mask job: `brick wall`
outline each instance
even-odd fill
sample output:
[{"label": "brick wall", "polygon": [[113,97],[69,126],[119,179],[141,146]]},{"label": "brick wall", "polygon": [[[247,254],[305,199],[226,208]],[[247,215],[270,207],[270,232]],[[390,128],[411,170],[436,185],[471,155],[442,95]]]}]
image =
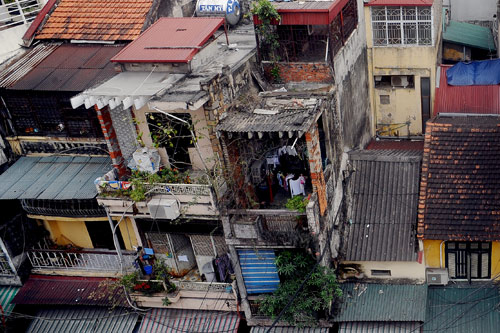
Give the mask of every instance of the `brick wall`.
[{"label": "brick wall", "polygon": [[[294,82],[324,83],[333,83],[333,72],[328,63],[277,63],[281,81],[285,83]],[[273,68],[273,64],[268,62],[263,62],[264,71],[267,78],[272,81],[271,69]]]},{"label": "brick wall", "polygon": [[327,206],[326,185],[322,165],[319,134],[318,130],[317,123],[314,123],[310,130],[305,133],[306,142],[308,151],[311,180],[313,187],[313,191],[317,193],[319,206],[320,210],[320,215],[323,216],[326,210]]},{"label": "brick wall", "polygon": [[125,163],[116,134],[115,130],[114,130],[109,108],[100,109],[95,106],[96,113],[105,139],[112,162],[113,166],[118,172],[119,177],[125,176],[127,172]]}]

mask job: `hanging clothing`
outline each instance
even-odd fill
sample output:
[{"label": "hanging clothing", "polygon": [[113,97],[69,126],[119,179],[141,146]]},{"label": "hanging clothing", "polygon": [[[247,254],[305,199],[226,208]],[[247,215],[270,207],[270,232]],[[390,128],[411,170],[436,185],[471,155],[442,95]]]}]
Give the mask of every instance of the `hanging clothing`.
[{"label": "hanging clothing", "polygon": [[229,255],[230,254],[226,254],[219,257],[214,260],[214,263],[216,267],[217,275],[219,282],[226,282],[230,281],[230,275],[235,273],[234,272]]},{"label": "hanging clothing", "polygon": [[298,179],[294,180],[293,179],[289,181],[291,193],[291,197],[295,196],[296,195],[305,195],[305,188],[304,186],[305,182],[305,178],[301,176]]}]

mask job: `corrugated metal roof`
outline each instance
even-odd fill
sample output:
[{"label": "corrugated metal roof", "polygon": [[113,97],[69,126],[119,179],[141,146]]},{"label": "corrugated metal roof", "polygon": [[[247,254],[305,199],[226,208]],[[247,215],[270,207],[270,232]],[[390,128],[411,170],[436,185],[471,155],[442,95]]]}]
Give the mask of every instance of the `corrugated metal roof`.
[{"label": "corrugated metal roof", "polygon": [[35,39],[61,39],[84,40],[115,41],[119,40],[126,41],[135,39],[140,33],[148,17],[148,13],[153,5],[153,0],[116,1],[98,0],[75,1],[73,0],[61,0],[40,31],[36,34]]},{"label": "corrugated metal roof", "polygon": [[418,329],[422,324],[418,322],[347,322],[339,324],[339,333],[407,333],[420,332]]},{"label": "corrugated metal roof", "polygon": [[274,333],[328,333],[330,329],[326,328],[318,328],[304,327],[300,328],[296,327],[274,327],[269,331],[269,327],[252,327],[250,331],[250,333],[265,333],[269,332]]},{"label": "corrugated metal roof", "polygon": [[198,310],[163,309],[154,308],[145,314],[138,332],[139,333],[196,332],[213,333],[222,332],[226,333],[237,332],[240,320],[238,314],[234,312],[206,311]]},{"label": "corrugated metal roof", "polygon": [[372,139],[365,149],[368,150],[408,150],[423,151],[424,141],[422,140],[417,141],[409,140],[390,140],[392,139],[384,140],[378,140]]},{"label": "corrugated metal roof", "polygon": [[240,249],[238,251],[239,260],[246,289],[248,294],[273,293],[278,287],[280,282],[275,261],[275,255],[274,250],[258,249],[254,250]]},{"label": "corrugated metal roof", "polygon": [[14,306],[12,302],[13,299],[16,295],[20,289],[20,287],[8,286],[0,286],[0,304],[3,310],[3,314],[7,316],[13,310]]},{"label": "corrugated metal roof", "polygon": [[58,200],[81,199],[92,199],[98,194],[94,184],[94,180],[103,175],[112,169],[111,162],[109,157],[52,156],[50,157],[21,157],[19,160],[0,176],[0,200],[15,199],[41,199]]},{"label": "corrugated metal roof", "polygon": [[114,62],[131,62],[135,63],[152,62],[177,62],[188,63],[199,50],[209,39],[224,23],[224,18],[192,17],[181,18],[165,17],[158,20],[135,40],[128,45],[119,53],[110,60]]},{"label": "corrugated metal roof", "polygon": [[[281,17],[279,24],[282,25],[327,25],[331,23],[340,12],[344,6],[348,3],[348,0],[338,0],[334,1],[306,1],[272,2],[273,5],[277,10]],[[253,17],[255,24],[261,24],[258,18],[255,14]]]},{"label": "corrugated metal roof", "polygon": [[108,60],[122,50],[123,46],[105,45],[49,44],[45,47],[39,45],[19,59],[0,78],[0,87],[18,90],[61,91],[82,91],[116,75],[113,64]]},{"label": "corrugated metal roof", "polygon": [[500,296],[498,286],[494,285],[464,285],[444,287],[429,287],[426,318],[423,328],[424,332],[456,333],[485,332],[498,332],[500,325],[500,308],[499,310]]},{"label": "corrugated metal roof", "polygon": [[38,304],[55,305],[85,305],[108,306],[114,305],[128,307],[122,288],[117,288],[112,290],[101,284],[106,280],[106,278],[88,277],[67,277],[63,276],[31,275],[11,302],[15,304],[29,304],[34,305]]},{"label": "corrugated metal roof", "polygon": [[372,0],[367,3],[365,3],[365,6],[432,6],[433,4],[433,0]]},{"label": "corrugated metal roof", "polygon": [[302,106],[292,108],[283,105],[270,108],[265,108],[277,113],[273,114],[267,114],[243,112],[238,111],[228,112],[226,117],[220,121],[216,128],[219,131],[244,133],[249,132],[278,132],[283,131],[306,132],[317,119],[321,112],[318,107],[320,100],[313,98],[312,99],[302,100]]},{"label": "corrugated metal roof", "polygon": [[415,261],[417,257],[415,228],[417,220],[417,209],[419,190],[420,163],[422,156],[420,151],[384,150],[366,150],[352,152],[348,155],[354,168],[348,189],[352,197],[348,210],[349,224],[346,225],[344,251],[346,260],[365,261]]},{"label": "corrugated metal roof", "polygon": [[85,307],[73,306],[75,307],[55,308],[46,308],[38,311],[26,332],[31,333],[59,333],[61,332],[82,333],[90,332],[95,333],[123,333],[132,332],[138,318],[138,314],[129,312],[122,308],[117,308],[111,309],[95,307]]},{"label": "corrugated metal roof", "polygon": [[33,69],[56,49],[61,45],[59,44],[49,44],[44,43],[35,46],[32,50],[22,56],[20,59],[13,62],[4,70],[0,76],[0,87],[9,87],[16,83],[17,81],[21,79]]},{"label": "corrugated metal roof", "polygon": [[427,299],[427,285],[403,285],[381,284],[345,283],[340,285],[343,292],[343,300],[340,305],[339,313],[333,320],[337,322],[371,322],[376,321],[381,322],[385,321],[392,322],[423,322],[425,318],[425,310]]},{"label": "corrugated metal roof", "polygon": [[465,22],[451,21],[443,28],[443,41],[467,46],[477,48],[493,51],[497,50],[496,49],[493,36],[491,31],[489,28],[478,25],[467,23]]},{"label": "corrugated metal roof", "polygon": [[446,70],[452,66],[441,66],[439,87],[436,88],[434,107],[434,115],[441,113],[462,113],[485,114],[500,114],[500,85],[490,85],[482,86],[478,85],[468,86],[452,86],[447,84]]}]

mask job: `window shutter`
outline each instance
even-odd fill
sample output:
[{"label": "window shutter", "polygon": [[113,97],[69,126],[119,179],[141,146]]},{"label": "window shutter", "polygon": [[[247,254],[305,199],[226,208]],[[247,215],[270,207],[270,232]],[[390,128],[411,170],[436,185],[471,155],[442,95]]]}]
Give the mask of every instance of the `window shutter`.
[{"label": "window shutter", "polygon": [[479,253],[470,253],[471,266],[470,267],[471,271],[470,274],[471,278],[479,278]]},{"label": "window shutter", "polygon": [[489,254],[487,253],[482,253],[481,256],[481,278],[489,278],[489,264],[490,266],[489,258]]},{"label": "window shutter", "polygon": [[456,258],[455,253],[448,253],[448,263],[449,277],[451,278],[455,278],[456,276]]}]

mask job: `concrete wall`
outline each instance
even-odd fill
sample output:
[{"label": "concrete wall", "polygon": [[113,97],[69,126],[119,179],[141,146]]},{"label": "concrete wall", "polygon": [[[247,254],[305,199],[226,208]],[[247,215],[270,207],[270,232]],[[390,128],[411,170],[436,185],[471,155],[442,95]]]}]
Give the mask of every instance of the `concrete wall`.
[{"label": "concrete wall", "polygon": [[[433,36],[434,44],[430,46],[411,46],[389,47],[385,46],[373,47],[373,40],[370,7],[364,7],[364,13],[366,20],[366,25],[368,53],[368,72],[372,113],[375,120],[374,126],[380,130],[380,134],[391,136],[397,134],[401,136],[422,134],[421,98],[420,81],[421,77],[429,77],[431,86],[431,115],[433,107],[436,76],[436,69],[439,62],[439,53],[441,41],[441,15],[442,9],[439,1],[435,1],[433,8]],[[414,75],[414,88],[394,88],[390,87],[380,88],[375,88],[374,75]],[[380,95],[389,96],[389,104],[381,104]],[[390,128],[397,128],[398,132],[392,131],[381,131]],[[405,124],[409,121],[409,133]],[[393,125],[388,127],[382,124],[389,124]]]},{"label": "concrete wall", "polygon": [[0,53],[0,64],[17,54],[21,49],[22,37],[28,28],[30,24],[26,24],[8,28],[4,30],[0,31],[0,46],[1,44]]},{"label": "concrete wall", "polygon": [[[420,264],[416,262],[376,261],[355,261],[351,262],[347,261],[341,263],[346,266],[351,265],[359,265],[361,271],[364,275],[364,278],[389,280],[398,279],[411,279],[423,283],[425,280],[425,269],[426,267],[424,263]],[[391,276],[380,276],[372,275],[372,270],[391,270]]]},{"label": "concrete wall", "polygon": [[446,8],[450,8],[451,12],[451,19],[458,21],[493,21],[494,19],[493,15],[496,14],[496,10],[497,0],[482,0],[478,1],[462,0],[444,0],[442,5]]},{"label": "concrete wall", "polygon": [[334,57],[334,80],[336,85],[337,99],[337,112],[339,112],[343,131],[343,145],[348,148],[363,147],[368,141],[371,136],[371,126],[370,105],[368,87],[367,65],[366,54],[366,42],[363,9],[363,0],[357,0],[358,12],[358,27],[351,35],[344,46]]}]

